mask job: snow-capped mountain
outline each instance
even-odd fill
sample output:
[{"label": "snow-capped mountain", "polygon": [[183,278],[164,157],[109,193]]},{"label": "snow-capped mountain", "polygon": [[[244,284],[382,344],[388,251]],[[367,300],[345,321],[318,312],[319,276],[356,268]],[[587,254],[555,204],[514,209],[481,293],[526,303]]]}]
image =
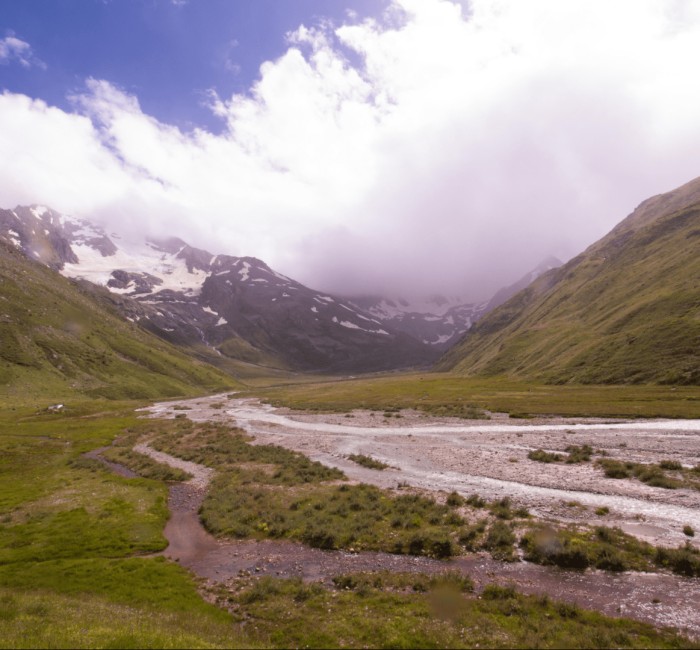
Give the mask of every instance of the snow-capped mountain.
[{"label": "snow-capped mountain", "polygon": [[410,300],[403,297],[363,296],[350,298],[353,304],[368,312],[388,326],[408,334],[439,352],[446,350],[463,335],[485,311],[486,303],[469,303],[458,297],[448,297],[436,295],[420,300]]},{"label": "snow-capped mountain", "polygon": [[206,345],[221,354],[254,362],[283,364],[291,368],[307,370],[360,372],[425,364],[436,358],[436,351],[405,333],[388,326],[379,318],[347,300],[313,290],[273,270],[263,262],[254,258],[217,255],[190,246],[178,238],[141,241],[106,232],[96,224],[65,216],[41,205],[0,211],[0,236],[33,259],[49,266],[70,278],[87,280],[125,298],[115,302],[128,319],[174,343],[191,346]]}]

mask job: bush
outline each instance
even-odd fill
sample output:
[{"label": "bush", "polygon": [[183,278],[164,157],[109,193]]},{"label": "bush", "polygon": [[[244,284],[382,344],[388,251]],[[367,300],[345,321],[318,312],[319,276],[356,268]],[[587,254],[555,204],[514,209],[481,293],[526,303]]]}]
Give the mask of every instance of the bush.
[{"label": "bush", "polygon": [[451,507],[458,507],[463,505],[465,501],[463,497],[456,492],[452,491],[448,496],[446,500],[446,504]]},{"label": "bush", "polygon": [[692,526],[686,524],[683,528],[683,532],[686,536],[690,537],[694,537],[695,533],[695,531]]},{"label": "bush", "polygon": [[688,543],[676,549],[658,548],[655,555],[655,562],[660,566],[669,568],[675,573],[687,576],[694,577],[700,576],[700,551]]},{"label": "bush", "polygon": [[527,456],[530,459],[539,462],[546,463],[561,462],[564,460],[564,456],[560,454],[547,452],[542,449],[538,449],[529,452]]},{"label": "bush", "polygon": [[466,504],[474,508],[484,508],[487,502],[483,498],[476,494],[471,494],[466,500]]},{"label": "bush", "polygon": [[513,546],[516,540],[516,538],[510,527],[502,521],[495,521],[489,529],[484,542],[484,548],[490,551],[493,558],[499,560],[510,561],[514,561],[514,551]]},{"label": "bush", "polygon": [[565,448],[569,455],[566,460],[566,464],[575,464],[590,461],[593,450],[589,445],[577,446],[572,445]]},{"label": "bush", "polygon": [[380,461],[376,460],[369,456],[361,454],[352,454],[348,456],[348,459],[360,465],[370,469],[379,470],[383,470],[389,467],[389,465]]},{"label": "bush", "polygon": [[618,461],[607,459],[602,459],[597,462],[603,468],[605,477],[615,479],[622,479],[630,477],[630,473],[624,464]]}]

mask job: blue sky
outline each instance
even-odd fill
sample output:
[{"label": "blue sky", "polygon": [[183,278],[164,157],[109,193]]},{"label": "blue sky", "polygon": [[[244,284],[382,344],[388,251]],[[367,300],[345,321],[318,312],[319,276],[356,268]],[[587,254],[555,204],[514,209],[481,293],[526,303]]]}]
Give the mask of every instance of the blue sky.
[{"label": "blue sky", "polygon": [[144,111],[163,121],[186,128],[196,125],[215,130],[221,130],[221,123],[203,103],[204,92],[213,88],[222,96],[245,92],[258,77],[260,63],[280,57],[288,47],[284,36],[302,24],[310,26],[321,20],[343,21],[349,8],[361,17],[381,13],[386,4],[383,0],[1,0],[0,5],[0,39],[11,34],[30,44],[35,58],[45,64],[26,67],[15,65],[0,66],[1,88],[39,98],[59,107],[69,108],[68,95],[82,91],[86,77],[106,79],[138,97]]},{"label": "blue sky", "polygon": [[193,0],[0,0],[0,208],[36,203],[140,234],[173,235],[214,253],[255,256],[308,285],[329,291],[447,293],[471,300],[487,299],[499,288],[516,280],[551,254],[566,260],[605,234],[645,199],[700,176],[700,84],[695,83],[700,55],[700,1],[691,0]]}]

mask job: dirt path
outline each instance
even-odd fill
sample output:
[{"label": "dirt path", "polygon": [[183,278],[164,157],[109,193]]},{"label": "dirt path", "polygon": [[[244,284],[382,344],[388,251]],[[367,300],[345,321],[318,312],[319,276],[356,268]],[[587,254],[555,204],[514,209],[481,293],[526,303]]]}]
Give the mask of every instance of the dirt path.
[{"label": "dirt path", "polygon": [[198,511],[213,473],[211,469],[173,457],[144,445],[139,445],[134,449],[159,461],[193,474],[192,480],[170,487],[169,506],[172,514],[164,532],[169,544],[163,554],[211,582],[226,583],[244,575],[298,576],[308,580],[328,582],[334,576],[350,572],[388,570],[397,572],[438,573],[450,570],[462,571],[473,579],[478,590],[487,584],[513,584],[522,592],[530,594],[546,594],[551,598],[575,604],[613,616],[622,615],[661,626],[668,625],[677,627],[693,638],[700,638],[700,581],[666,574],[647,574],[635,573],[611,574],[598,571],[573,572],[521,562],[509,564],[495,561],[482,553],[443,561],[420,557],[393,555],[375,552],[352,553],[314,549],[288,541],[219,541],[204,530],[199,520]]}]

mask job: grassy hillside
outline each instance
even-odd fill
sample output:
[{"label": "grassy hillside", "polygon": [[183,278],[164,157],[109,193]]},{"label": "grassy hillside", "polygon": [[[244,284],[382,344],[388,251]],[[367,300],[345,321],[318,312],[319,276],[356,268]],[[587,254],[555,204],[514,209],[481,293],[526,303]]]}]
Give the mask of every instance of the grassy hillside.
[{"label": "grassy hillside", "polygon": [[700,178],[674,191],[648,200],[604,238],[564,266],[546,274],[480,321],[437,365],[439,370],[451,370],[464,375],[507,375],[557,383],[660,383],[694,385],[700,384]]},{"label": "grassy hillside", "polygon": [[43,266],[28,260],[10,246],[0,243],[0,396],[18,401],[39,398],[61,399],[79,393],[87,396],[126,399],[154,398],[226,390],[236,386],[236,382],[216,368],[196,360],[117,315],[115,311],[96,301],[81,287]]}]

